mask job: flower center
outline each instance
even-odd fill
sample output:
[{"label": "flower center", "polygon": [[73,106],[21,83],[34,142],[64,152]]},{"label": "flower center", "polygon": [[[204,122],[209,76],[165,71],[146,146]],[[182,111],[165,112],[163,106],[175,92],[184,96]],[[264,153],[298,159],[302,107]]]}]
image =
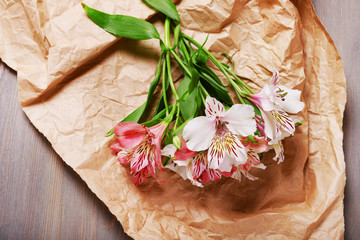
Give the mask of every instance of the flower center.
[{"label": "flower center", "polygon": [[287,92],[286,92],[280,88],[278,88],[278,90],[276,92],[276,97],[278,97],[283,101],[285,101],[285,96],[289,93]]},{"label": "flower center", "polygon": [[209,150],[210,155],[212,156],[211,159],[215,159],[219,161],[224,158],[225,151],[229,153],[230,154],[234,154],[237,158],[237,154],[235,150],[239,146],[236,141],[236,136],[232,133],[231,133],[226,125],[226,121],[225,124],[217,125],[217,129],[215,134],[212,140]]},{"label": "flower center", "polygon": [[221,116],[216,116],[216,120],[215,118],[216,122],[216,126],[217,128],[221,127],[226,124],[230,124],[229,123],[228,121],[224,121],[223,118],[219,117]]}]

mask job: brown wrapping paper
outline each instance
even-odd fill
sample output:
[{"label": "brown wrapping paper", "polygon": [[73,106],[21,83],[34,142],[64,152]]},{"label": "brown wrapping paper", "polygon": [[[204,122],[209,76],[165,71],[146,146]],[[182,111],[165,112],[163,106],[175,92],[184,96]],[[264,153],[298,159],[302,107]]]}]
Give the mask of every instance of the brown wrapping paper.
[{"label": "brown wrapping paper", "polygon": [[[133,41],[125,39],[117,39],[92,23],[85,15],[78,0],[17,1],[0,1],[0,58],[17,71],[20,100],[25,112],[33,124],[42,132],[65,162],[73,168],[119,220],[128,234],[137,239],[342,239],[344,230],[343,205],[343,193],[345,181],[345,170],[342,143],[342,120],[346,96],[344,71],[341,60],[331,39],[317,17],[309,0],[297,1],[277,0],[267,1],[219,0],[177,1],[184,31],[201,42],[211,33],[206,45],[218,58],[222,52],[227,52],[236,62],[236,73],[253,80],[248,84],[258,91],[268,80],[274,67],[279,70],[282,84],[302,90],[306,108],[301,114],[304,124],[296,130],[296,135],[285,140],[285,162],[277,165],[272,159],[274,152],[265,153],[264,163],[268,169],[251,172],[260,178],[256,181],[224,179],[199,189],[168,170],[160,174],[160,179],[166,179],[166,183],[159,183],[151,179],[137,188],[133,183],[127,167],[120,166],[109,147],[113,139],[103,137],[110,128],[145,100],[148,86],[154,75],[159,53],[157,41]],[[106,1],[88,0],[85,4],[110,13],[125,14],[151,20],[160,29],[162,25],[156,14],[139,0]]]}]

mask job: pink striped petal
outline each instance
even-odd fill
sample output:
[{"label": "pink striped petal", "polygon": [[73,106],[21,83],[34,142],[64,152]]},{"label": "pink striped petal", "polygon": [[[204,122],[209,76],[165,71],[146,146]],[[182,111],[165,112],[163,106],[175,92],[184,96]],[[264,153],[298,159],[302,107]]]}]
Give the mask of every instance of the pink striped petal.
[{"label": "pink striped petal", "polygon": [[278,86],[279,82],[279,72],[275,69],[273,69],[273,75],[269,83],[272,88],[274,88]]},{"label": "pink striped petal", "polygon": [[208,118],[214,118],[217,116],[222,117],[225,112],[225,108],[224,108],[223,104],[214,98],[210,97],[207,97],[206,100],[206,106],[205,113]]}]

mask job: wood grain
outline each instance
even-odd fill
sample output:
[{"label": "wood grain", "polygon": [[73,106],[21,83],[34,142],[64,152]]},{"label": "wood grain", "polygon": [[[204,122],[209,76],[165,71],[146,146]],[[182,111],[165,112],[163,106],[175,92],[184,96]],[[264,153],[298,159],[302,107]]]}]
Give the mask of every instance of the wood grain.
[{"label": "wood grain", "polygon": [[[60,159],[43,136],[35,129],[24,114],[19,104],[17,92],[16,74],[0,61],[0,228],[0,239],[131,239],[124,233],[120,224],[107,208],[88,188],[78,175]],[[347,180],[345,192],[345,239],[360,239],[360,152],[358,135],[360,137],[360,116],[357,112],[360,108],[360,98],[358,98],[360,69],[360,35],[358,31],[360,27],[360,2],[356,0],[326,0],[313,0],[315,10],[332,37],[344,62],[348,90],[347,103],[344,122],[344,146],[347,168]]]}]

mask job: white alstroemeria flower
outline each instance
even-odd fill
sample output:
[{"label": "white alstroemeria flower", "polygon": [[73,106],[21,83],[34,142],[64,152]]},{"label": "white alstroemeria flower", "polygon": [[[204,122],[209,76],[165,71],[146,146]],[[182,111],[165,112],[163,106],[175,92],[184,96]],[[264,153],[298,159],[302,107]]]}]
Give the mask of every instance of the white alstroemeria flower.
[{"label": "white alstroemeria flower", "polygon": [[188,167],[187,167],[189,163],[190,159],[189,159],[182,161],[174,161],[174,156],[177,149],[173,144],[169,144],[164,147],[161,152],[162,156],[166,156],[171,158],[173,160],[172,161],[168,163],[165,167],[177,173],[178,174],[185,180],[188,178]]},{"label": "white alstroemeria flower", "polygon": [[249,100],[255,104],[260,110],[264,121],[264,130],[266,137],[271,138],[270,144],[276,144],[284,138],[293,134],[295,130],[295,123],[287,113],[296,114],[304,108],[304,103],[300,101],[300,97],[301,93],[299,90],[293,90],[279,84],[279,74],[277,70],[274,70],[273,75],[269,83],[265,85],[263,89],[257,94],[250,95]]},{"label": "white alstroemeria flower", "polygon": [[226,112],[222,103],[211,97],[206,97],[206,103],[205,116],[196,117],[190,121],[185,127],[183,131],[183,136],[187,143],[188,149],[199,152],[200,151],[208,150],[208,159],[210,169],[218,169],[221,171],[230,172],[232,167],[232,166],[246,163],[247,155],[246,150],[241,142],[236,135],[245,136],[253,134],[256,129],[256,123],[254,119],[255,115],[253,107],[249,105],[241,104],[235,104]]},{"label": "white alstroemeria flower", "polygon": [[165,167],[175,172],[181,176],[184,180],[189,179],[194,186],[200,187],[204,187],[198,180],[200,176],[206,167],[204,163],[197,153],[189,150],[186,147],[186,143],[183,141],[181,149],[177,149],[172,143],[164,147],[162,151],[162,155],[169,157],[173,160],[168,163]]}]

